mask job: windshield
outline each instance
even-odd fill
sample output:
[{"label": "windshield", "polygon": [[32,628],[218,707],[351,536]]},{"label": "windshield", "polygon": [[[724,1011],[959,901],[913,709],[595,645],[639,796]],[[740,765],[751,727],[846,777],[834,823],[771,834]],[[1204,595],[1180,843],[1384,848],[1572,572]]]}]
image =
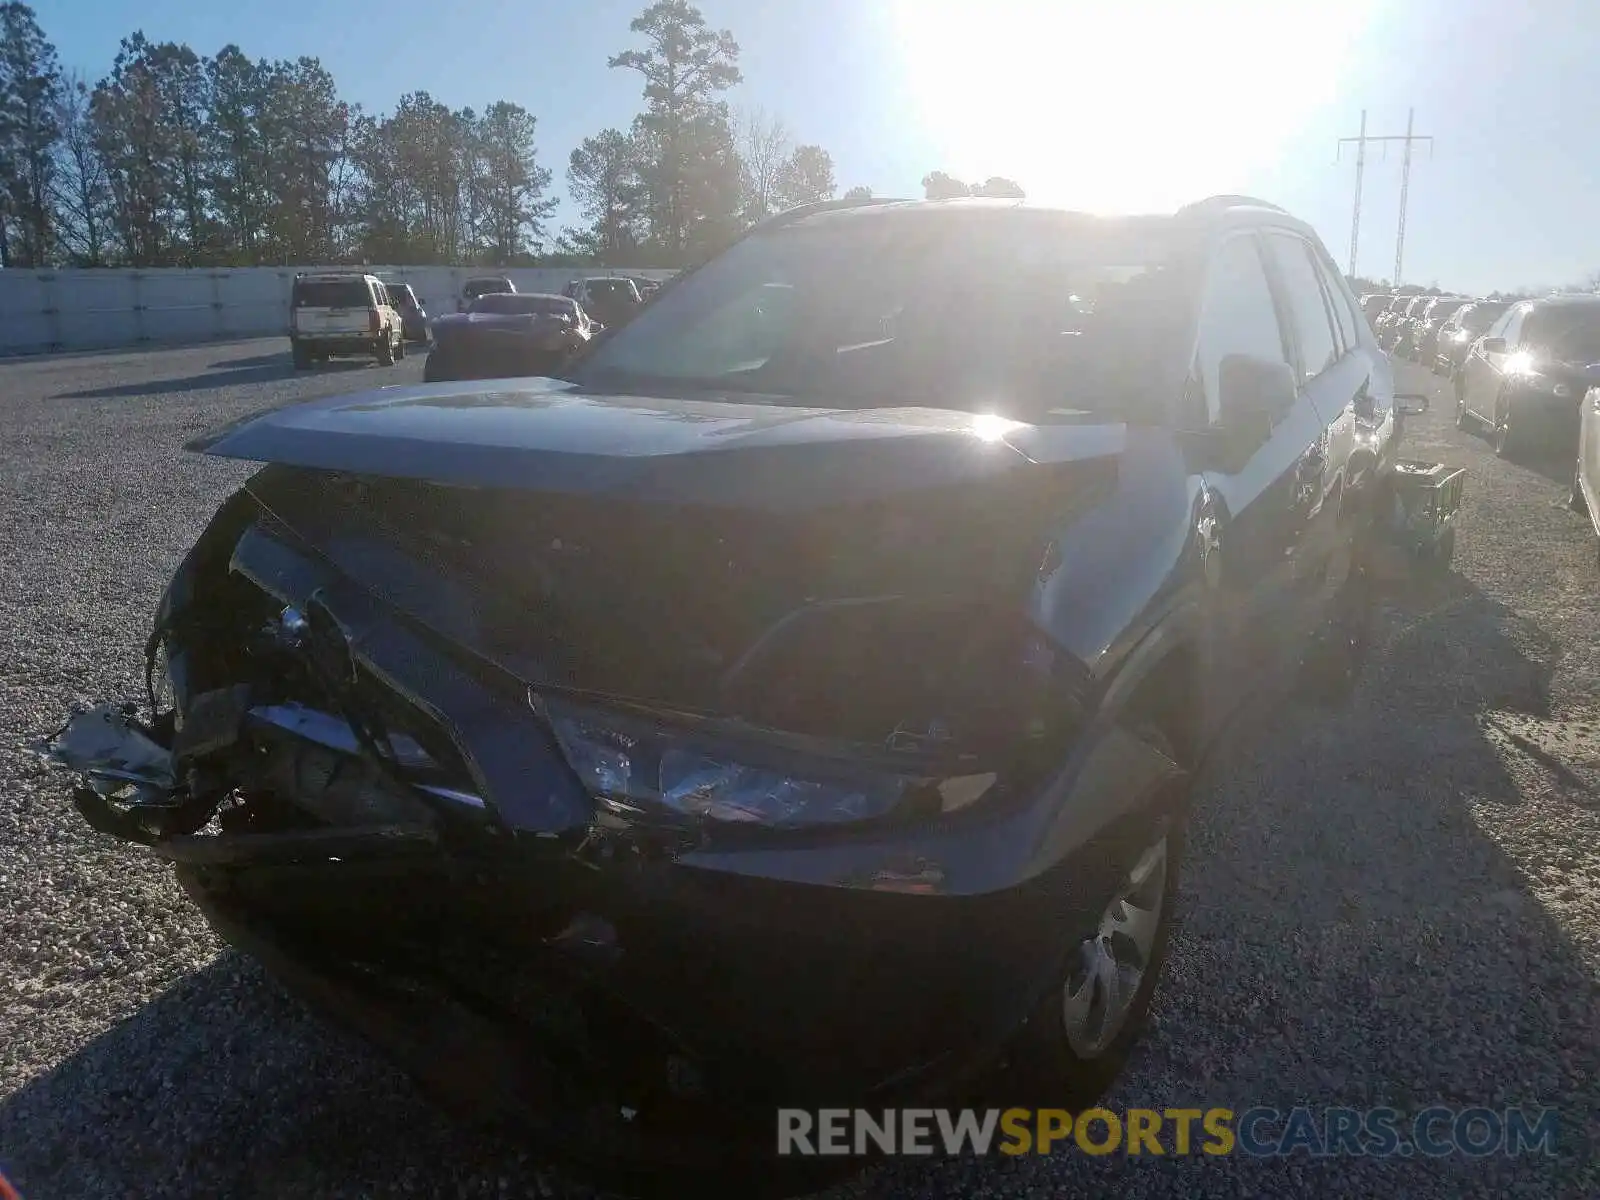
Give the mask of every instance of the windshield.
[{"label": "windshield", "polygon": [[392,303],[399,309],[410,310],[417,307],[416,298],[409,285],[391,285],[386,286]]},{"label": "windshield", "polygon": [[1474,304],[1459,317],[1459,325],[1474,334],[1482,334],[1504,313],[1508,304]]},{"label": "windshield", "polygon": [[553,296],[497,293],[482,296],[472,302],[469,312],[514,315],[558,315],[576,316],[576,306],[572,301]]},{"label": "windshield", "polygon": [[1525,341],[1535,350],[1557,360],[1569,363],[1583,363],[1600,362],[1600,304],[1552,308],[1538,313],[1530,319]]},{"label": "windshield", "polygon": [[296,283],[293,293],[293,303],[295,308],[332,308],[371,307],[372,299],[367,284],[361,279],[345,280],[301,281]]},{"label": "windshield", "polygon": [[747,238],[673,287],[606,342],[579,369],[579,382],[596,386],[688,386],[790,397],[829,406],[922,405],[1039,416],[1112,410],[1181,339],[1161,332],[1182,306],[1169,244],[1148,225],[1086,219],[1067,224],[991,220],[962,226],[947,219],[879,219],[794,225]]},{"label": "windshield", "polygon": [[1468,302],[1461,299],[1437,301],[1427,312],[1427,317],[1429,321],[1437,322],[1451,315]]},{"label": "windshield", "polygon": [[513,293],[514,289],[509,280],[503,279],[492,279],[490,280],[476,280],[467,282],[463,289],[464,295],[470,299],[488,294],[501,293]]}]

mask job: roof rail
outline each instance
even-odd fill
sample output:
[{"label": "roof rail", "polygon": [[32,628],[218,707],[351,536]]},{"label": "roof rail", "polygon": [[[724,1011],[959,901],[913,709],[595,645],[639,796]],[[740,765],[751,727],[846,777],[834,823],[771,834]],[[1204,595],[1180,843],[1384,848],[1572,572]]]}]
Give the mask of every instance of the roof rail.
[{"label": "roof rail", "polygon": [[1256,197],[1239,194],[1219,194],[1184,205],[1177,210],[1179,214],[1192,212],[1196,213],[1238,207],[1258,207],[1288,215],[1286,210],[1280,206]]},{"label": "roof rail", "polygon": [[815,201],[783,210],[756,223],[746,233],[780,227],[822,212],[878,205],[908,202],[904,197],[867,197],[862,198]]}]

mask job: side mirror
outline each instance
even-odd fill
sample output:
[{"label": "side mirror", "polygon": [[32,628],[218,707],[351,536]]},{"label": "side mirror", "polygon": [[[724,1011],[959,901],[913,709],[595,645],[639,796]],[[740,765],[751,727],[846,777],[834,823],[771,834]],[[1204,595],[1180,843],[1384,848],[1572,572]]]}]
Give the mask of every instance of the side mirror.
[{"label": "side mirror", "polygon": [[1426,395],[1418,393],[1397,393],[1395,397],[1394,410],[1397,415],[1402,417],[1419,416],[1428,412],[1430,408],[1430,398]]},{"label": "side mirror", "polygon": [[1225,431],[1250,439],[1264,441],[1276,424],[1291,410],[1299,392],[1295,370],[1285,362],[1243,355],[1228,355],[1222,359],[1219,369],[1219,393],[1220,423]]},{"label": "side mirror", "polygon": [[1501,337],[1487,338],[1481,340],[1479,344],[1480,351],[1485,354],[1498,354],[1505,353],[1507,348],[1505,339]]}]

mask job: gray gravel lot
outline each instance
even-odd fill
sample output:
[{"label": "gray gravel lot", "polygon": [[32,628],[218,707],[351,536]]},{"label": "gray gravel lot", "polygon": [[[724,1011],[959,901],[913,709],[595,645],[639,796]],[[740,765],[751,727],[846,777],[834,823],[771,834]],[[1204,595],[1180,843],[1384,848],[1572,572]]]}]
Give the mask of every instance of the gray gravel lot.
[{"label": "gray gravel lot", "polygon": [[[1157,1107],[1535,1105],[1561,1109],[1561,1152],[1554,1158],[1273,1160],[1056,1157],[889,1167],[835,1190],[835,1197],[1235,1196],[1592,1196],[1600,1194],[1600,991],[1600,576],[1584,522],[1563,507],[1569,462],[1538,468],[1505,464],[1452,426],[1447,404],[1410,434],[1410,448],[1472,469],[1455,577],[1385,613],[1383,650],[1350,711],[1277,710],[1252,721],[1203,798],[1172,961],[1142,1053],[1110,1102]],[[455,1129],[359,1045],[328,1031],[212,936],[160,867],[81,826],[61,784],[17,749],[51,729],[71,702],[138,693],[141,642],[161,585],[242,468],[177,453],[187,436],[262,406],[419,378],[420,356],[388,370],[361,364],[296,375],[280,339],[157,352],[64,357],[0,363],[0,1160],[30,1199],[119,1197],[586,1196],[515,1148]],[[1406,367],[1407,382],[1433,390],[1432,378]]]}]

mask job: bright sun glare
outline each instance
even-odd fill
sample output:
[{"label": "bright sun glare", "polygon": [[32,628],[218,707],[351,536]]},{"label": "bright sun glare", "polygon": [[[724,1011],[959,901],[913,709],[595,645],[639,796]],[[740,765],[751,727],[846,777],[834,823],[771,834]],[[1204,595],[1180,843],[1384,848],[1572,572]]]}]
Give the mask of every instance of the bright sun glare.
[{"label": "bright sun glare", "polygon": [[968,181],[999,174],[1019,180],[1033,199],[1099,210],[1167,210],[1202,195],[1245,187],[1252,171],[1279,159],[1309,115],[1336,98],[1351,47],[1379,0],[1098,0],[892,0],[903,78],[912,91],[925,133],[944,155],[936,166]]}]

